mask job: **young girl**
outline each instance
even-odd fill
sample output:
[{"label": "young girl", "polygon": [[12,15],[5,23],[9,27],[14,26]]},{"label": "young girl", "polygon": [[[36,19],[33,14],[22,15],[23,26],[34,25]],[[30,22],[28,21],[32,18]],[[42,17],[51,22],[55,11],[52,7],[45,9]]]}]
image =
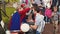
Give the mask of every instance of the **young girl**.
[{"label": "young girl", "polygon": [[56,34],[57,31],[58,33],[58,22],[59,12],[57,10],[57,6],[54,6],[53,10],[54,10],[52,13],[52,21],[54,28],[54,30],[55,34]]},{"label": "young girl", "polygon": [[51,7],[48,3],[46,10],[45,9],[45,14],[46,20],[45,18],[46,22],[46,23],[50,23],[51,16],[52,14],[52,10],[49,8]]}]

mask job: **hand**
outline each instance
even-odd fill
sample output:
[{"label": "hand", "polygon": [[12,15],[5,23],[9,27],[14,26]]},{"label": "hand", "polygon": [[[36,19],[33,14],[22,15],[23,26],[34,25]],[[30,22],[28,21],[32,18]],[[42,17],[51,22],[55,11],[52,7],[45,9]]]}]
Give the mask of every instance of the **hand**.
[{"label": "hand", "polygon": [[54,16],[54,13],[51,15]]},{"label": "hand", "polygon": [[33,28],[33,25],[30,25],[30,28]]},{"label": "hand", "polygon": [[29,26],[32,27],[32,25]]}]

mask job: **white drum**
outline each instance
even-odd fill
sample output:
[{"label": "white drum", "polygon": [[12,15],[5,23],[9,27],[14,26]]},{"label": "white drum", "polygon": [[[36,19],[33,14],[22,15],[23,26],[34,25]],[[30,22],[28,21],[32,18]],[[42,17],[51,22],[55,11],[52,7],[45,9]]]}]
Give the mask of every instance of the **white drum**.
[{"label": "white drum", "polygon": [[24,23],[21,25],[21,29],[24,33],[25,32],[29,31],[30,27],[29,28],[29,24]]}]

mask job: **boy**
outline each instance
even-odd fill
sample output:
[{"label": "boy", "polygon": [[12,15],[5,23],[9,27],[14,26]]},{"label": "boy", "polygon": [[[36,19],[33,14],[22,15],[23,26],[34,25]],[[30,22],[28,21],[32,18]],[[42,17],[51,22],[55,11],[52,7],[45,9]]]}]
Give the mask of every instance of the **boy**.
[{"label": "boy", "polygon": [[59,12],[57,10],[57,6],[54,6],[53,9],[54,11],[52,13],[52,21],[54,28],[54,30],[55,34],[56,34],[57,31],[58,33],[58,22]]},{"label": "boy", "polygon": [[36,9],[37,13],[36,14],[35,21],[35,25],[31,25],[31,28],[36,29],[36,34],[41,34],[45,25],[44,16],[42,14],[42,9]]}]

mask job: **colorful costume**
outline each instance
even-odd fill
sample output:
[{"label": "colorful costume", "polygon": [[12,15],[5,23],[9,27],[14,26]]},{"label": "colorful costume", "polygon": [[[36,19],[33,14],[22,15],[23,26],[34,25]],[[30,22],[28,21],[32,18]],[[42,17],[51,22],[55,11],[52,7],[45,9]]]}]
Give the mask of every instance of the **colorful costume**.
[{"label": "colorful costume", "polygon": [[[20,32],[20,27],[22,22],[23,22],[27,12],[31,9],[30,8],[26,8],[21,11],[18,10],[18,12],[14,13],[12,17],[11,18],[10,23],[10,27],[9,27],[11,31],[16,32]],[[21,32],[21,34],[22,34],[22,33]]]}]

